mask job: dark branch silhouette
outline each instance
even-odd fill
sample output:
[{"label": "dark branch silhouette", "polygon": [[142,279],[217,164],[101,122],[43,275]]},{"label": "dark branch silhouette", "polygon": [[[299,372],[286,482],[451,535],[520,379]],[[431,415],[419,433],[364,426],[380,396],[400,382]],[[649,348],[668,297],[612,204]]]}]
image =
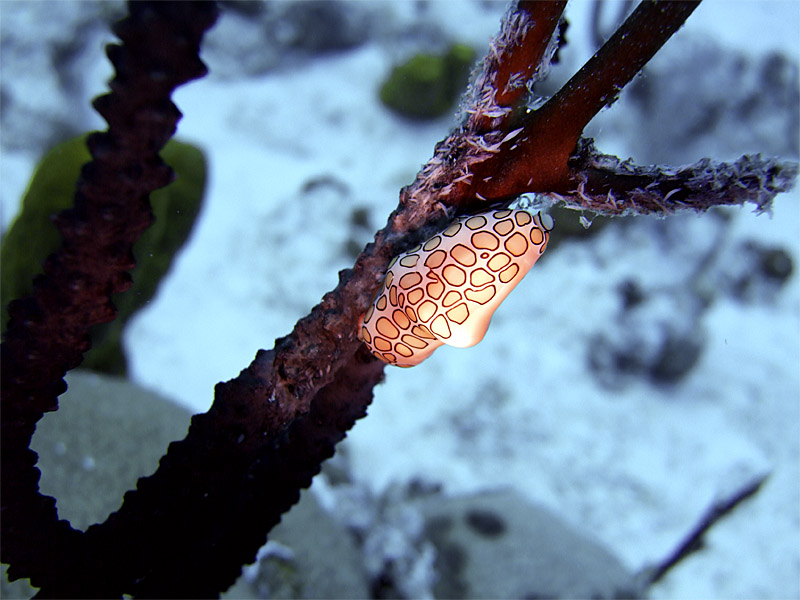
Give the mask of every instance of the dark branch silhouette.
[{"label": "dark branch silhouette", "polygon": [[131,246],[152,221],[148,193],[171,182],[172,173],[157,154],[174,132],[180,113],[170,100],[171,92],[179,85],[206,74],[197,52],[204,32],[216,19],[216,6],[210,3],[131,3],[129,17],[116,25],[114,31],[124,45],[108,47],[108,55],[116,70],[111,93],[96,100],[95,107],[109,124],[108,131],[91,135],[88,144],[93,160],[84,167],[77,187],[73,208],[60,214],[55,221],[64,241],[60,250],[49,257],[30,297],[9,303],[9,322],[2,346],[2,560],[10,564],[9,577],[31,577],[33,584],[42,587],[41,595],[75,596],[119,596],[124,588],[95,573],[105,550],[97,547],[92,553],[85,536],[57,518],[54,499],[38,494],[39,471],[34,467],[38,456],[28,448],[36,423],[45,412],[57,409],[57,396],[66,389],[63,377],[66,371],[78,365],[89,346],[88,328],[115,319],[111,295],[126,290],[131,284],[129,271],[134,265]]},{"label": "dark branch silhouette", "polygon": [[757,477],[742,487],[729,497],[718,500],[711,505],[686,537],[680,543],[665,559],[657,564],[642,570],[639,576],[642,580],[643,587],[647,588],[662,580],[675,566],[688,557],[703,548],[705,534],[719,521],[735,510],[741,503],[754,496],[762,487],[768,479],[768,475]]}]

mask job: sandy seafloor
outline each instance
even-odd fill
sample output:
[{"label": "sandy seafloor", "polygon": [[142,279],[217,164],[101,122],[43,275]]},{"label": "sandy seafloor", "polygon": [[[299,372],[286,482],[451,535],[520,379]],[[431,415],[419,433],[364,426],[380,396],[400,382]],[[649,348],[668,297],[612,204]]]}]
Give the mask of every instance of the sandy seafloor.
[{"label": "sandy seafloor", "polygon": [[[749,208],[733,210],[728,249],[746,239],[786,249],[794,260],[794,274],[772,301],[746,303],[721,294],[699,320],[707,339],[698,364],[679,382],[665,386],[637,376],[613,388],[602,385],[588,368],[588,342],[619,315],[619,283],[631,278],[650,290],[679,290],[687,281],[686,258],[708,250],[714,217],[687,215],[669,230],[681,244],[667,247],[651,235],[652,225],[606,228],[588,242],[562,244],[547,254],[497,312],[484,342],[466,351],[442,347],[426,362],[410,370],[388,368],[368,413],[343,442],[356,478],[377,491],[416,477],[439,483],[451,494],[510,485],[606,543],[632,570],[663,557],[688,531],[708,506],[762,473],[771,473],[763,491],[710,531],[705,548],[687,560],[651,591],[655,598],[800,598],[800,196],[797,191],[777,198],[772,215],[755,216]],[[346,243],[366,244],[396,204],[400,187],[410,182],[454,122],[450,117],[426,124],[411,123],[390,113],[377,102],[376,91],[387,70],[405,52],[377,34],[361,46],[344,52],[291,61],[260,76],[228,78],[216,72],[177,91],[174,100],[184,114],[177,136],[202,146],[211,161],[208,194],[199,223],[155,299],[132,322],[125,338],[133,379],[201,412],[210,406],[214,383],[232,378],[251,361],[258,348],[268,348],[336,284],[338,271],[352,264]],[[710,39],[754,59],[776,49],[795,59],[800,55],[800,4],[796,2],[732,2],[706,0],[657,59],[667,61],[681,51],[680,36]],[[451,36],[484,48],[498,27],[503,4],[463,2],[430,4],[425,19]],[[4,150],[2,158],[2,224],[7,228],[38,154],[33,149]],[[601,149],[627,157],[636,146],[621,104],[602,113],[593,132]],[[588,53],[585,37],[588,4],[576,2],[568,10],[572,23],[563,69],[576,69]],[[110,71],[97,43],[97,61],[86,59],[86,99],[100,92]],[[715,158],[728,160],[759,149],[743,131],[738,146],[716,149]],[[413,4],[381,5],[398,24],[414,21]],[[683,310],[677,291],[658,305],[668,321]],[[344,191],[324,186],[304,192],[309,181],[329,177],[345,183]],[[355,208],[368,209],[370,230],[353,225],[350,217]],[[48,77],[30,77],[31,94],[47,94]],[[702,156],[686,154],[682,162],[694,162]],[[731,249],[724,260],[738,260]],[[85,126],[103,128],[98,119]]]}]

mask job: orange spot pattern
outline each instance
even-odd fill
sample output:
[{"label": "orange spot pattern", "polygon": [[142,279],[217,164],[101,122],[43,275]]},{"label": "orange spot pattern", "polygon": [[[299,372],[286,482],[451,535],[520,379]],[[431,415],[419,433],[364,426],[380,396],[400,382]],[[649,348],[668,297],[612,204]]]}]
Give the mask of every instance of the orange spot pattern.
[{"label": "orange spot pattern", "polygon": [[359,338],[366,343],[375,356],[390,364],[407,367],[418,364],[442,344],[464,347],[472,346],[483,338],[495,309],[530,269],[547,246],[549,227],[544,225],[541,217],[521,210],[494,210],[482,214],[458,218],[443,231],[422,244],[393,259],[381,285],[359,326]]}]

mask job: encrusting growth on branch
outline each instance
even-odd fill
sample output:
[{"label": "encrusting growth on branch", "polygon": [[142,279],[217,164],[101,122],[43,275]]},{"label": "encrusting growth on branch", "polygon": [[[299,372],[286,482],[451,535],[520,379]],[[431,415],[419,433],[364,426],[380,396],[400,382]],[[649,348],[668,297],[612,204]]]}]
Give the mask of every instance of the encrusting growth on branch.
[{"label": "encrusting growth on branch", "polygon": [[[563,201],[568,207],[586,209],[610,216],[625,214],[671,214],[685,209],[704,210],[717,205],[755,203],[760,211],[768,208],[773,196],[790,189],[798,172],[796,162],[756,157],[742,158],[733,165],[705,160],[695,165],[678,168],[640,166],[595,151],[591,140],[580,137],[585,127],[601,109],[615,102],[620,92],[697,7],[697,2],[647,2],[642,2],[597,53],[555,95],[536,108],[527,108],[532,83],[546,73],[557,46],[558,20],[564,7],[561,3],[521,2],[506,15],[502,31],[476,75],[467,99],[464,123],[437,147],[436,153],[406,192],[417,199],[434,193],[438,202],[457,207],[459,212],[477,209],[483,201],[507,201],[525,193],[537,194],[543,201]],[[538,67],[516,70],[519,56],[540,55],[543,61]],[[495,85],[514,80],[517,84],[495,89]]]},{"label": "encrusting growth on branch", "polygon": [[791,161],[745,155],[733,163],[725,163],[704,159],[694,164],[678,167],[640,166],[613,156],[599,153],[590,139],[581,138],[577,154],[570,159],[570,180],[577,183],[576,188],[564,194],[552,192],[544,195],[571,208],[592,211],[609,216],[656,214],[665,215],[688,209],[700,212],[715,206],[733,206],[754,203],[758,212],[768,211],[774,196],[791,189],[798,174],[798,164]]},{"label": "encrusting growth on branch", "polygon": [[522,2],[519,10],[511,10],[504,20],[499,35],[491,43],[489,53],[478,67],[472,86],[465,95],[466,129],[479,133],[500,130],[512,130],[515,117],[519,120],[520,112],[525,110],[530,88],[535,82],[545,78],[549,71],[550,64],[559,42],[557,30],[566,2],[562,1],[547,2]]}]

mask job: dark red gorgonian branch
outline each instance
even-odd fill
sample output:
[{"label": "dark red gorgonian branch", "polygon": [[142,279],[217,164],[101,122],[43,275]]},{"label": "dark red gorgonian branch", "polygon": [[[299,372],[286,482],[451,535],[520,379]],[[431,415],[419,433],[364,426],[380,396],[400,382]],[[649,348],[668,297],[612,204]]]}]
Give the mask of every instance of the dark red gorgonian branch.
[{"label": "dark red gorgonian branch", "polygon": [[[712,206],[754,203],[759,211],[767,210],[776,194],[790,190],[798,174],[797,162],[746,155],[731,165],[706,159],[695,164],[677,168],[637,165],[598,152],[591,141],[580,138],[582,131],[599,110],[613,102],[624,87],[680,26],[696,7],[697,2],[642,2],[619,29],[570,81],[540,108],[531,112],[525,128],[508,148],[507,155],[476,166],[476,193],[488,198],[509,193],[536,192],[571,207],[590,210],[610,216],[626,214],[667,214],[687,209],[702,211]],[[479,178],[497,160],[503,160],[502,168],[496,169],[488,180]],[[503,155],[507,148],[501,148],[498,154]]]},{"label": "dark red gorgonian branch", "polygon": [[[657,212],[665,214],[684,209],[705,210],[714,205],[753,202],[765,210],[775,195],[791,188],[798,172],[796,162],[747,157],[732,165],[706,160],[686,168],[642,167],[597,153],[590,141],[580,139],[584,128],[600,109],[613,103],[622,89],[682,24],[699,3],[687,2],[643,1],[599,51],[563,88],[537,109],[520,110],[496,101],[509,97],[493,90],[497,78],[479,71],[471,94],[464,124],[437,147],[437,152],[406,193],[413,195],[436,194],[437,200],[463,211],[480,206],[483,201],[510,200],[524,193],[535,193],[574,208],[589,209],[608,215]],[[531,33],[533,9],[523,1],[506,16],[503,31],[485,61],[501,73],[516,72],[513,101],[518,104],[523,98],[521,93],[545,71],[557,43]],[[517,70],[511,66],[519,55],[537,54],[545,45],[548,49],[537,69]],[[556,36],[553,20],[558,7],[555,3],[543,3],[551,7],[546,19],[537,13],[538,22],[547,36]],[[533,46],[529,51],[520,48],[521,39]]]},{"label": "dark red gorgonian branch", "polygon": [[700,2],[642,2],[623,24],[577,74],[540,108],[530,112],[525,120],[523,131],[498,150],[504,167],[498,170],[492,165],[498,158],[475,167],[476,181],[472,191],[488,199],[515,196],[525,192],[546,191],[566,191],[568,187],[568,159],[574,153],[579,138],[586,126],[601,109],[613,103],[622,89],[679,28]]},{"label": "dark red gorgonian branch", "polygon": [[520,116],[520,110],[524,111],[532,84],[545,76],[559,40],[556,31],[567,2],[562,0],[546,2],[522,0],[516,11],[511,11],[503,22],[500,33],[492,42],[489,53],[480,65],[471,90],[471,105],[468,109],[466,128],[479,133],[511,128],[509,124]]},{"label": "dark red gorgonian branch", "polygon": [[[133,3],[130,17],[116,25],[115,32],[125,45],[109,47],[108,53],[117,70],[111,93],[98,99],[94,105],[110,124],[107,132],[91,135],[88,144],[93,160],[83,168],[75,196],[74,207],[58,216],[56,223],[64,241],[61,250],[49,257],[30,297],[10,303],[10,318],[2,346],[2,541],[2,560],[10,564],[9,577],[31,576],[36,586],[47,582],[42,577],[64,577],[80,558],[81,534],[57,519],[54,499],[39,495],[35,453],[28,448],[36,423],[45,412],[57,409],[57,396],[65,390],[64,372],[78,365],[89,344],[88,329],[93,325],[113,320],[116,311],[109,298],[131,286],[129,271],[134,265],[131,246],[152,219],[147,195],[170,182],[173,174],[157,154],[173,133],[180,114],[169,98],[173,88],[206,73],[197,51],[204,32],[217,18],[214,3]],[[80,569],[68,579],[81,581]],[[74,597],[85,595],[74,587]]]},{"label": "dark red gorgonian branch", "polygon": [[[679,28],[697,7],[700,1],[686,1],[676,2],[642,2],[614,34],[561,89],[540,108],[530,113],[530,127],[541,137],[558,136],[577,141],[585,128],[598,112],[615,101],[620,92]],[[524,144],[520,143],[519,153],[524,153]]]},{"label": "dark red gorgonian branch", "polygon": [[215,403],[207,414],[195,416],[186,439],[171,445],[157,472],[128,493],[121,509],[83,534],[57,518],[54,500],[37,493],[36,455],[27,448],[41,412],[56,409],[56,396],[64,390],[63,372],[79,363],[88,325],[113,317],[110,295],[124,288],[132,241],[151,219],[146,193],[169,181],[156,153],[173,132],[179,114],[168,98],[174,87],[205,72],[198,58],[199,42],[216,15],[213,3],[130,3],[130,16],[114,28],[124,45],[108,49],[116,70],[111,94],[95,103],[109,123],[109,132],[92,136],[90,144],[94,160],[84,170],[73,210],[59,217],[66,243],[52,258],[33,298],[14,303],[9,332],[3,345],[2,560],[10,564],[9,578],[29,577],[43,597],[119,597],[122,593],[155,597],[212,597],[231,585],[245,563],[252,562],[268,531],[294,502],[355,420],[363,415],[384,369],[354,338],[341,332],[353,330],[365,286],[373,286],[368,258],[355,268],[357,284],[327,295],[318,309],[277,345],[285,352],[283,362],[276,368],[274,352],[262,352],[238,378],[217,387]]},{"label": "dark red gorgonian branch", "polygon": [[[697,2],[648,2],[642,3],[607,42],[565,86],[538,109],[515,110],[501,102],[523,100],[522,95],[546,70],[557,46],[555,21],[565,7],[557,3],[521,3],[506,16],[501,34],[490,49],[488,63],[500,73],[511,72],[513,97],[505,89],[494,91],[495,78],[479,71],[473,87],[464,125],[441,144],[436,155],[420,176],[439,193],[439,201],[457,206],[461,210],[481,199],[493,201],[508,200],[527,192],[565,192],[571,188],[568,162],[575,150],[582,131],[599,110],[614,101],[621,90],[641,68],[683,23],[696,6]],[[516,57],[539,53],[542,47],[548,48],[537,67],[519,70]],[[533,45],[532,51],[519,46],[524,42]]]}]

